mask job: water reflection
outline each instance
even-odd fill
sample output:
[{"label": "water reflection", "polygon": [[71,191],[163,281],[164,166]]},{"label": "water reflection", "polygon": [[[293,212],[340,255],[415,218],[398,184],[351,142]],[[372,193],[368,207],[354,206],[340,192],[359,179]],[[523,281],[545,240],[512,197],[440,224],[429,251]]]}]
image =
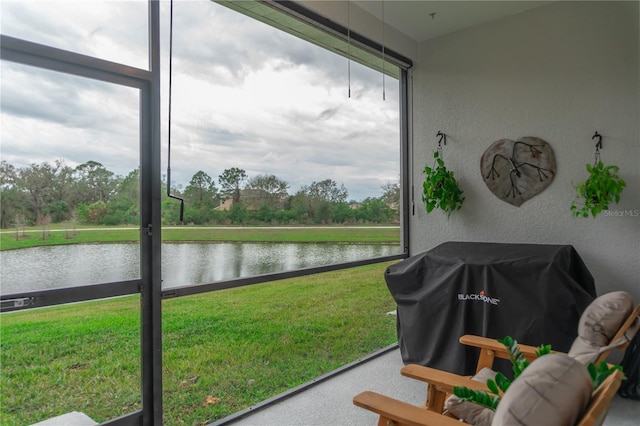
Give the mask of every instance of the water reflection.
[{"label": "water reflection", "polygon": [[[163,244],[162,252],[163,272],[163,288],[197,284],[343,262],[399,253],[399,245],[302,244],[276,243],[237,243],[189,244],[179,243],[175,244]],[[0,293],[5,294],[35,290],[93,284],[140,278],[139,246],[135,244],[100,244],[42,247],[1,252]]]}]

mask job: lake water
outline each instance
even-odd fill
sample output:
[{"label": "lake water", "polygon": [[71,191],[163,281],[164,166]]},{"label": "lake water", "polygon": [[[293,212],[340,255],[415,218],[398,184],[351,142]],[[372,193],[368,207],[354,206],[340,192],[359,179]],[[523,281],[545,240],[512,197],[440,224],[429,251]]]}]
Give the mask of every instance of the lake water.
[{"label": "lake water", "polygon": [[[400,251],[399,245],[373,245],[285,243],[212,243],[206,244],[184,243],[162,245],[162,264],[163,288],[199,284],[269,273],[278,272],[396,254]],[[112,282],[140,278],[139,246],[135,244],[91,244],[41,247],[0,252],[0,294],[10,294],[18,292]]]}]

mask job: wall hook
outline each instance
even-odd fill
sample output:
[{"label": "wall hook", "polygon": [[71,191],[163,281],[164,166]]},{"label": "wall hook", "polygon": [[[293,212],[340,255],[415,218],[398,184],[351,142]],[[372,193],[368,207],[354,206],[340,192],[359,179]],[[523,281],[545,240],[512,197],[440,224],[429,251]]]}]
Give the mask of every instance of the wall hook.
[{"label": "wall hook", "polygon": [[598,149],[602,149],[602,136],[596,131],[592,138],[592,140],[596,138],[598,138],[598,140],[595,146],[597,150]]},{"label": "wall hook", "polygon": [[602,136],[596,131],[592,138],[592,140],[596,138],[598,138],[598,140],[595,146],[595,153],[594,166],[595,166],[601,161],[600,150],[601,148],[602,150]]},{"label": "wall hook", "polygon": [[439,137],[438,144],[439,148],[441,145],[443,141],[445,146],[446,144],[446,134],[445,134],[440,131],[438,131],[436,136]]}]

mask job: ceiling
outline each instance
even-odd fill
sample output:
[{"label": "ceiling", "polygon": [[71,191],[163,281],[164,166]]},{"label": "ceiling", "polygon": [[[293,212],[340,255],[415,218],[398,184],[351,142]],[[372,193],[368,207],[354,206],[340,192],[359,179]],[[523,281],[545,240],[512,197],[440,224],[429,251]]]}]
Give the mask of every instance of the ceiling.
[{"label": "ceiling", "polygon": [[385,23],[412,39],[419,42],[488,22],[510,15],[522,12],[552,2],[550,1],[520,1],[508,0],[496,1],[474,0],[453,0],[445,1],[415,0],[411,1],[403,0],[351,0],[353,4],[365,10],[379,19],[382,19],[384,10],[384,19]]}]

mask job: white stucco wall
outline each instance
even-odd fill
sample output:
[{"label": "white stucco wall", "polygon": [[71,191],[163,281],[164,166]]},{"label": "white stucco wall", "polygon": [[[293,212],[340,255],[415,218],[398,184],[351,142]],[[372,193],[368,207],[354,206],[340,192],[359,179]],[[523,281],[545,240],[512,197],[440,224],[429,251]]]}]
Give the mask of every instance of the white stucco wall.
[{"label": "white stucco wall", "polygon": [[[640,210],[640,124],[639,21],[638,2],[560,2],[419,44],[413,68],[413,158],[411,163],[416,205],[410,221],[411,253],[416,254],[446,241],[473,241],[560,244],[572,244],[595,277],[598,294],[617,289],[626,289],[640,301],[640,216],[600,216],[596,219],[573,218],[569,209],[575,194],[574,185],[586,178],[585,164],[593,162],[595,141],[591,139],[596,129],[603,137],[602,160],[620,166],[620,175],[627,183],[621,202],[611,208],[619,212]],[[505,138],[516,139],[522,136],[537,136],[550,143],[556,153],[557,173],[550,187],[518,208],[501,201],[490,192],[482,180],[479,163],[482,153],[494,141]],[[439,129],[448,135],[444,156],[447,166],[454,171],[466,196],[462,210],[453,213],[449,219],[440,211],[426,214],[421,198],[424,165],[433,163],[432,154],[437,144],[436,134]]]}]

